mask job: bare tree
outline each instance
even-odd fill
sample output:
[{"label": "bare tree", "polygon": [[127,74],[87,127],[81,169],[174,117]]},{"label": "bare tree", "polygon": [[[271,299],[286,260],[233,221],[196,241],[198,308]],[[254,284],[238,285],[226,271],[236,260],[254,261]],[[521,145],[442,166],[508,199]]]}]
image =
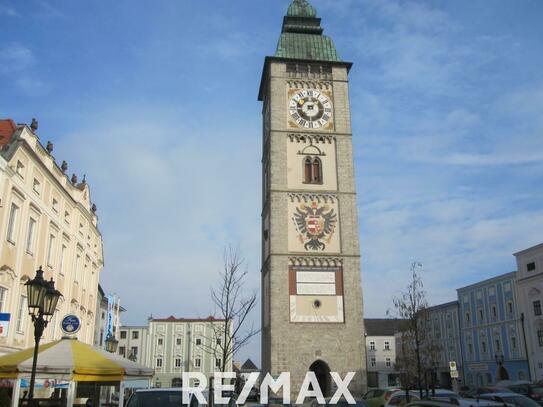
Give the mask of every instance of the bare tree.
[{"label": "bare tree", "polygon": [[393,303],[394,309],[387,312],[393,314],[398,318],[405,321],[400,325],[399,341],[401,341],[400,346],[400,355],[396,362],[397,368],[403,373],[407,392],[408,387],[416,385],[419,390],[421,399],[423,396],[422,376],[423,364],[423,359],[422,355],[426,334],[424,326],[427,319],[427,302],[422,280],[418,270],[422,268],[421,262],[413,262],[411,266],[410,275],[410,282],[405,291],[401,291],[398,295],[393,297]]},{"label": "bare tree", "polygon": [[233,360],[234,354],[247,344],[251,338],[258,334],[261,330],[255,328],[253,324],[246,328],[249,315],[257,304],[257,290],[246,293],[245,285],[248,273],[245,261],[238,250],[228,246],[224,252],[224,264],[219,276],[219,281],[216,287],[211,288],[211,298],[216,308],[217,321],[212,323],[212,332],[203,345],[203,349],[207,352],[213,354],[215,359],[220,361],[220,370],[224,372],[229,362]]}]

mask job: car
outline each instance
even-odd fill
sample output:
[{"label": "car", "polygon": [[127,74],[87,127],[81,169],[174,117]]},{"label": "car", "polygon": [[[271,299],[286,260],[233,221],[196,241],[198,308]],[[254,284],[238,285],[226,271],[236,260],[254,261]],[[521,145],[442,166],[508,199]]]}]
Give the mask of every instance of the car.
[{"label": "car", "polygon": [[331,397],[325,399],[325,403],[324,404],[320,403],[316,399],[311,402],[310,407],[325,407],[329,406],[346,407],[352,406],[361,407],[368,407],[368,405],[364,400],[358,399],[354,399],[355,403],[356,404],[349,404],[349,403],[345,398],[341,397],[336,403],[332,404],[331,401]]},{"label": "car", "polygon": [[362,398],[365,403],[370,407],[383,407],[387,402],[393,393],[402,390],[397,387],[384,387],[386,388],[381,388],[369,390]]},{"label": "car", "polygon": [[[189,407],[203,407],[206,406],[199,403],[197,397],[193,394],[189,394],[189,405],[183,403],[183,388],[152,388],[150,389],[140,389],[133,393],[126,403],[126,407],[178,407],[182,406]],[[226,396],[229,400],[225,406],[230,407],[236,407],[236,402],[234,397]],[[204,398],[207,400],[208,396],[208,391],[203,391]]]},{"label": "car", "polygon": [[541,407],[538,403],[531,399],[527,397],[520,394],[509,392],[504,392],[502,393],[495,393],[483,394],[479,395],[479,399],[495,401],[518,407]]},{"label": "car", "polygon": [[535,401],[543,407],[543,386],[536,385],[527,383],[520,383],[518,384],[512,384],[507,386],[508,389],[515,393],[521,394]]},{"label": "car", "polygon": [[409,401],[407,398],[406,392],[402,390],[403,391],[397,391],[392,394],[387,401],[384,407],[402,407],[406,405],[411,402],[415,401],[420,400],[417,390],[416,395],[414,391],[409,391]]},{"label": "car", "polygon": [[487,387],[480,387],[472,388],[460,392],[460,395],[465,398],[477,398],[480,394],[484,394],[504,392],[511,392],[509,389],[501,387],[494,387],[491,386]]},{"label": "car", "polygon": [[453,403],[440,400],[417,400],[406,405],[406,407],[458,407],[458,405]]}]

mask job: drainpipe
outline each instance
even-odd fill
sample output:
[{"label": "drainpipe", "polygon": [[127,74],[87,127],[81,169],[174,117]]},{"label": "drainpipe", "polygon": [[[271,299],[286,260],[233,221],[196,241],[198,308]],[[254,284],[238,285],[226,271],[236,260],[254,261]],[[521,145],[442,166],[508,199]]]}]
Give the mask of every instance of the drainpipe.
[{"label": "drainpipe", "polygon": [[528,366],[528,377],[530,382],[532,382],[532,373],[530,363],[530,358],[528,352],[527,342],[525,328],[525,320],[524,313],[521,313],[520,320],[521,320],[521,324],[523,336],[523,340],[525,349],[526,359]]}]

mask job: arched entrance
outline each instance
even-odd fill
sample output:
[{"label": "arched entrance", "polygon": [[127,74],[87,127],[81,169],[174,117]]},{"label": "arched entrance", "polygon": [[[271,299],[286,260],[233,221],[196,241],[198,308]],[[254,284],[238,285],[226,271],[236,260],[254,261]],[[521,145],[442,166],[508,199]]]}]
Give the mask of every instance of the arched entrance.
[{"label": "arched entrance", "polygon": [[325,362],[321,360],[317,360],[310,365],[309,371],[314,372],[319,384],[319,385],[324,397],[330,397],[331,383],[330,368]]}]

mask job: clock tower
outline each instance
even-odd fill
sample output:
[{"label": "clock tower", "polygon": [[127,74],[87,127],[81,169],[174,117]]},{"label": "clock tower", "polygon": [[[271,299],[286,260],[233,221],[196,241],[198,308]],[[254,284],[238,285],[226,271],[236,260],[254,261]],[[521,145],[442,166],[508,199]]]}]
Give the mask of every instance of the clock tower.
[{"label": "clock tower", "polygon": [[366,369],[357,213],[352,144],[348,75],[352,64],[340,59],[331,38],[325,36],[315,9],[307,0],[293,0],[283,21],[282,32],[274,56],[266,57],[258,99],[263,102],[262,215],[262,371],[275,377],[282,372],[291,372],[291,392],[296,395],[307,372],[314,371],[325,395],[333,394],[334,385],[329,372],[339,372],[343,378],[348,371],[357,373],[350,386],[351,392],[360,394],[366,385]]}]

